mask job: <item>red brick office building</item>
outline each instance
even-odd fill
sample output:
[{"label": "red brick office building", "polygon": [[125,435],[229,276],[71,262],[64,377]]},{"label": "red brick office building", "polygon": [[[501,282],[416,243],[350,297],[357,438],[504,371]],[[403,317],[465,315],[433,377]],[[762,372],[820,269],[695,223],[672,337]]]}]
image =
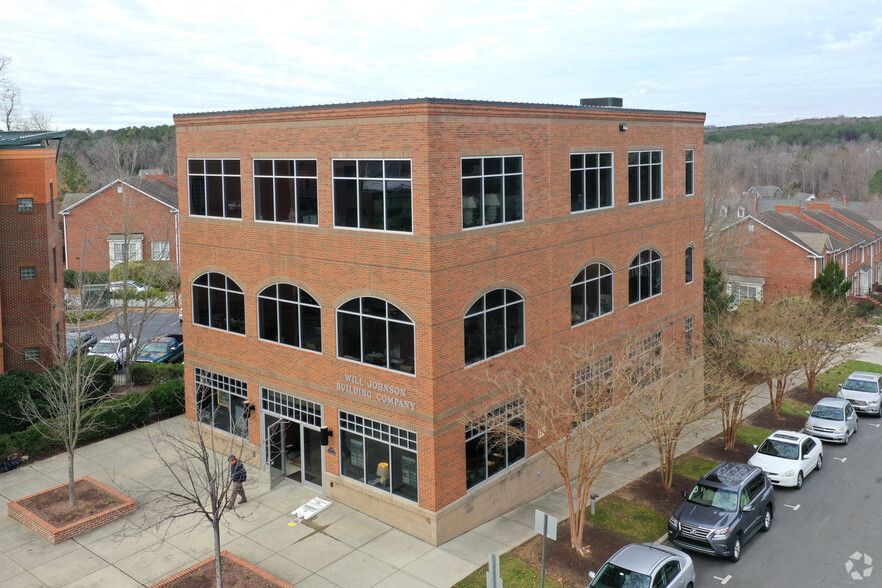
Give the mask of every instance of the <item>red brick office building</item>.
[{"label": "red brick office building", "polygon": [[64,331],[63,281],[60,277],[61,248],[56,213],[55,199],[57,147],[65,132],[0,132],[0,353],[0,372],[12,369],[42,370],[46,366],[53,365]]},{"label": "red brick office building", "polygon": [[[699,336],[702,328],[703,114],[593,106],[542,105],[439,99],[416,99],[385,102],[175,115],[180,182],[182,272],[187,360],[188,416],[210,421],[220,430],[249,439],[274,480],[286,476],[434,544],[442,543],[561,484],[537,449],[513,442],[503,455],[489,453],[483,421],[500,416],[530,422],[516,401],[480,381],[482,368],[518,361],[526,347],[589,336],[613,349],[631,336],[656,344]],[[464,415],[482,415],[465,424]]]}]

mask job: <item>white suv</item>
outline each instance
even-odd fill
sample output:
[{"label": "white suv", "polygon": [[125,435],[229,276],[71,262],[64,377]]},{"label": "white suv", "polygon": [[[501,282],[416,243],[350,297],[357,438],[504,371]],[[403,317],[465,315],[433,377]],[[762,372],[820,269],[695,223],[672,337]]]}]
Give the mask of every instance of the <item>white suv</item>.
[{"label": "white suv", "polygon": [[90,349],[89,355],[98,355],[106,357],[114,361],[117,369],[125,362],[129,354],[134,352],[137,345],[137,339],[133,337],[118,333],[103,338]]},{"label": "white suv", "polygon": [[867,413],[882,417],[882,374],[869,372],[856,371],[851,374],[841,386],[836,396],[847,400],[857,412]]}]

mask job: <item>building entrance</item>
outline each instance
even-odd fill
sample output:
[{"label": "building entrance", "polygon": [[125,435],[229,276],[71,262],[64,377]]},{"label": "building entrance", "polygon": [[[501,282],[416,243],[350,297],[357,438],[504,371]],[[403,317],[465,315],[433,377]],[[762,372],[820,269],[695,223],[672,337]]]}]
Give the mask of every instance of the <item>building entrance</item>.
[{"label": "building entrance", "polygon": [[270,484],[273,489],[281,480],[287,478],[323,493],[324,453],[322,449],[320,428],[322,410],[320,405],[287,394],[262,388],[262,402],[264,463],[270,472]]}]

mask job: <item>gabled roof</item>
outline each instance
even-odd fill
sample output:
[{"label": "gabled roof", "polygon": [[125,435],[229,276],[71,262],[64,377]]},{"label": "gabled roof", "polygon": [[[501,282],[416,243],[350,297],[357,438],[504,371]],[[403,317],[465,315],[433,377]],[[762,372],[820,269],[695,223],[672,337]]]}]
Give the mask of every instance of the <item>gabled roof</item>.
[{"label": "gabled roof", "polygon": [[172,212],[177,212],[178,195],[177,190],[174,186],[165,181],[159,179],[143,180],[137,181],[138,187],[129,183],[118,179],[101,188],[84,198],[77,201],[60,211],[60,214],[69,214],[71,210],[113,186],[117,184],[121,184],[126,186],[149,197],[170,208]]},{"label": "gabled roof", "polygon": [[0,148],[44,147],[44,141],[55,140],[59,140],[67,136],[65,131],[48,132],[44,131],[22,131],[20,132],[0,132]]},{"label": "gabled roof", "polygon": [[751,186],[747,192],[749,193],[754,192],[762,198],[773,198],[778,196],[782,193],[781,189],[777,186]]},{"label": "gabled roof", "polygon": [[758,221],[770,229],[815,256],[823,256],[829,249],[836,250],[849,247],[845,243],[833,237],[806,221],[790,213],[780,213],[772,211],[748,217]]},{"label": "gabled roof", "polygon": [[834,207],[834,212],[839,215],[860,226],[878,237],[882,237],[882,229],[866,217],[848,208],[844,208]]},{"label": "gabled roof", "polygon": [[851,246],[870,243],[873,239],[866,234],[848,224],[825,211],[818,209],[814,210],[805,210],[801,213],[812,219],[848,240]]}]

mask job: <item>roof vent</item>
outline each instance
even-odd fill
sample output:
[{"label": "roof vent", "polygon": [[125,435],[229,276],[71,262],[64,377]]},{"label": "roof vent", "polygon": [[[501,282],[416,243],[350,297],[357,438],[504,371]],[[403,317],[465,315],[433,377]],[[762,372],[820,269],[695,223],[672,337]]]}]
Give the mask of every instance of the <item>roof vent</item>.
[{"label": "roof vent", "polygon": [[623,102],[622,98],[612,97],[601,97],[599,98],[584,98],[580,99],[580,106],[590,106],[613,107],[623,107]]}]

